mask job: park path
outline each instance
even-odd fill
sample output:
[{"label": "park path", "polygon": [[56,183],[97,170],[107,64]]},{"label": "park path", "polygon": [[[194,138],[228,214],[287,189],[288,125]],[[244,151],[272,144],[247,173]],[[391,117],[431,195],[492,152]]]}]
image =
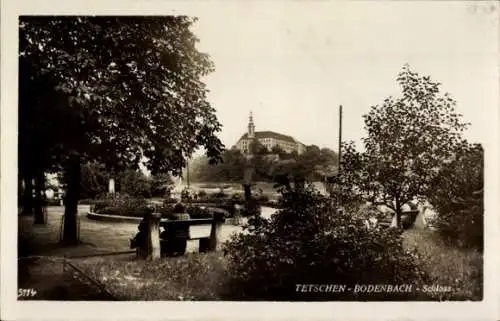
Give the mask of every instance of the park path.
[{"label": "park path", "polygon": [[[19,234],[31,244],[35,246],[37,255],[52,256],[63,256],[70,257],[90,255],[97,255],[112,252],[120,252],[130,250],[129,241],[137,232],[138,223],[122,222],[108,222],[91,220],[86,217],[90,207],[85,205],[80,205],[78,209],[78,213],[80,228],[80,239],[82,243],[78,246],[70,247],[63,247],[59,244],[60,238],[62,217],[63,217],[64,208],[59,206],[52,206],[47,208],[47,224],[43,225],[33,225],[33,216],[19,216]],[[221,243],[230,239],[231,235],[242,231],[241,227],[227,224],[222,226],[221,237]],[[192,226],[191,233],[194,236],[208,236],[210,232],[210,225]],[[198,241],[188,241],[187,252],[196,252],[198,249]],[[275,211],[270,208],[263,208],[263,216],[268,217]]]}]

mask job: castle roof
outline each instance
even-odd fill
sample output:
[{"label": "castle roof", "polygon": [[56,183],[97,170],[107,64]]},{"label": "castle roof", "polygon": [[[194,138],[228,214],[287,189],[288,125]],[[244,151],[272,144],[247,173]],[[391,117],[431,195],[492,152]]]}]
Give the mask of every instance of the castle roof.
[{"label": "castle roof", "polygon": [[[255,138],[260,139],[268,138],[272,138],[293,143],[298,143],[293,137],[271,131],[259,131],[255,132]],[[246,133],[240,138],[240,142],[243,139],[248,139],[248,133]]]}]

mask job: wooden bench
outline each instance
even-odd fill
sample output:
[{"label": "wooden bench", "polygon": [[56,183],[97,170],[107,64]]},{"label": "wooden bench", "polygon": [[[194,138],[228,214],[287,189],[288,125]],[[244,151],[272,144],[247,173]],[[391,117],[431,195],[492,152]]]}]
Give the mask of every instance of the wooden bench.
[{"label": "wooden bench", "polygon": [[[152,216],[147,216],[141,224],[148,224],[148,228],[141,233],[145,233],[139,242],[135,239],[131,239],[131,248],[137,247],[137,257],[156,257],[164,255],[169,256],[185,255],[188,240],[199,240],[199,252],[203,252],[216,251],[219,244],[221,227],[225,220],[223,211],[213,211],[213,218],[178,220],[160,220],[158,214],[152,214]],[[193,237],[190,232],[190,227],[198,225],[210,225],[210,235],[201,237]],[[153,254],[156,240],[158,239],[159,253]],[[159,227],[163,227],[164,231],[160,233]]]}]

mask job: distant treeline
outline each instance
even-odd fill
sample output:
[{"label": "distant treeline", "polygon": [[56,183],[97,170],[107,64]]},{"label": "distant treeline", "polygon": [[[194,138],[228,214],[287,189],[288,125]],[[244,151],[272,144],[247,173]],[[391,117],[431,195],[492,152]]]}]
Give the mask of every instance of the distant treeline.
[{"label": "distant treeline", "polygon": [[271,151],[257,143],[252,146],[252,158],[248,160],[240,150],[233,148],[222,153],[223,162],[215,165],[210,165],[206,156],[201,156],[190,162],[189,169],[189,178],[191,182],[242,182],[244,178],[244,174],[245,168],[250,166],[254,169],[252,177],[253,181],[273,181],[278,175],[289,174],[294,176],[300,175],[312,181],[323,180],[328,176],[332,175],[336,172],[338,165],[338,154],[329,148],[320,148],[315,145],[307,146],[305,152],[299,155],[296,152],[288,153],[284,151],[278,146],[273,147]]}]

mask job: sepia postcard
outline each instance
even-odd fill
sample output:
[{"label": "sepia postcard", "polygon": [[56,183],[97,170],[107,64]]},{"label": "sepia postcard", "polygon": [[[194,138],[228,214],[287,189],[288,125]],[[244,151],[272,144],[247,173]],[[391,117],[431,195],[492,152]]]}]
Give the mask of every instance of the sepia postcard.
[{"label": "sepia postcard", "polygon": [[158,1],[154,0],[37,2],[7,0],[2,2],[1,37],[1,320],[265,320],[496,320],[500,318],[499,249],[500,116],[499,81],[499,4],[494,1]]}]

